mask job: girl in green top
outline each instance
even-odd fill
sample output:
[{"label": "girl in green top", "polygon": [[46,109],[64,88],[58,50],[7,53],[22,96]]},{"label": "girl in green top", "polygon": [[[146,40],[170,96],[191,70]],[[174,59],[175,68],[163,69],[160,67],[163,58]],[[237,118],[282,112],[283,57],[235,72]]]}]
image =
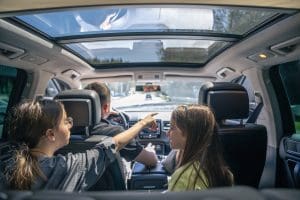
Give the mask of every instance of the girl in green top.
[{"label": "girl in green top", "polygon": [[217,131],[217,127],[214,115],[208,107],[200,105],[191,105],[187,106],[183,105],[176,108],[171,115],[171,126],[168,132],[171,148],[179,150],[176,156],[177,164],[177,169],[173,174],[169,182],[168,189],[170,191],[185,191],[207,189],[205,188],[224,186],[229,186],[233,185],[233,176],[232,174],[226,165],[221,152]]}]

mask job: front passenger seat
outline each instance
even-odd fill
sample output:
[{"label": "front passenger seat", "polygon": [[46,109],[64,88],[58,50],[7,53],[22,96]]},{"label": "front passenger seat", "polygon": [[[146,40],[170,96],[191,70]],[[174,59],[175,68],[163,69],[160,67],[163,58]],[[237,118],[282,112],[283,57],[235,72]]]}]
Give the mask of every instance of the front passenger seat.
[{"label": "front passenger seat", "polygon": [[243,120],[247,118],[249,113],[249,103],[248,94],[245,88],[239,84],[223,82],[207,82],[200,87],[198,104],[200,104],[209,106],[214,113],[219,127],[218,133],[223,147],[224,154],[224,158],[234,175],[236,185],[246,185],[258,188],[261,176],[265,165],[267,144],[267,133],[266,128],[262,125],[248,123],[244,123]]},{"label": "front passenger seat", "polygon": [[[66,146],[58,150],[56,153],[65,154],[70,152],[75,153],[83,152],[90,149],[102,140],[106,136],[96,135],[90,135],[91,130],[100,122],[101,118],[101,107],[100,100],[98,95],[95,91],[89,90],[78,90],[75,89],[71,90],[66,90],[59,93],[54,99],[63,103],[68,116],[71,116],[73,119],[73,126],[71,130],[70,143]],[[116,155],[116,160],[108,166],[104,173],[96,184],[88,190],[96,191],[101,190],[125,190],[126,188],[125,184],[124,177],[120,163],[120,157],[118,153]]]}]

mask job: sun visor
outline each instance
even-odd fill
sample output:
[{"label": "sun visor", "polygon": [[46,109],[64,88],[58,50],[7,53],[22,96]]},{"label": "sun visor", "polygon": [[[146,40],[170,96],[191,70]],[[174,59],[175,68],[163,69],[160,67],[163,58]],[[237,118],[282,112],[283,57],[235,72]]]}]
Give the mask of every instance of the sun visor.
[{"label": "sun visor", "polygon": [[215,77],[209,76],[196,76],[186,75],[170,74],[166,74],[164,79],[167,81],[174,81],[181,80],[198,81],[204,82],[209,81],[215,81],[216,79]]}]

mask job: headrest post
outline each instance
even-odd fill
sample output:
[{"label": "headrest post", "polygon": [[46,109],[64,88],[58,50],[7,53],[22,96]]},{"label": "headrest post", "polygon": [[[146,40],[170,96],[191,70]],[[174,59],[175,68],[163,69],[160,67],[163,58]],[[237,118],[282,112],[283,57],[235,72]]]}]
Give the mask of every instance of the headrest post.
[{"label": "headrest post", "polygon": [[89,136],[89,127],[85,127],[85,135],[88,136]]}]

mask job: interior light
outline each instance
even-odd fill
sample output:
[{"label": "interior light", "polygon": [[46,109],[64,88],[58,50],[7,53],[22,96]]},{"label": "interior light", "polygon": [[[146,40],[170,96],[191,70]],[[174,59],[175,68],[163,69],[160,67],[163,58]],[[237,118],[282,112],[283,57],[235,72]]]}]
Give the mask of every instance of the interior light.
[{"label": "interior light", "polygon": [[252,60],[256,62],[261,62],[259,61],[263,62],[267,60],[273,58],[271,57],[276,57],[276,54],[274,52],[267,50],[263,50],[265,51],[261,51],[258,53],[253,54],[249,56],[248,55],[248,59]]},{"label": "interior light", "polygon": [[260,58],[265,59],[267,58],[267,55],[263,53],[260,53],[259,56]]}]

